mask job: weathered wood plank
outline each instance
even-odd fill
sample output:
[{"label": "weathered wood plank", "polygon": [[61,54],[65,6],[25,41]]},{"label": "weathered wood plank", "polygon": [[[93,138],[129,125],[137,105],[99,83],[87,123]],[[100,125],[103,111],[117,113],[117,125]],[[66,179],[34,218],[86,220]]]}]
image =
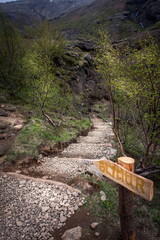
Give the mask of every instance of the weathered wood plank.
[{"label": "weathered wood plank", "polygon": [[153,181],[150,180],[127,170],[123,167],[116,163],[106,159],[102,160],[93,162],[97,167],[102,173],[102,174],[115,182],[119,184],[138,195],[146,199],[147,200],[151,201],[153,197]]}]

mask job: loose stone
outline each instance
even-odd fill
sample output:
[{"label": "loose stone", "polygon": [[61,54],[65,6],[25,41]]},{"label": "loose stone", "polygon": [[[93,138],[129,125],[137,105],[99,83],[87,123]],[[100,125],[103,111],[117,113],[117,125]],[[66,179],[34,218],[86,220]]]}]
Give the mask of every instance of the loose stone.
[{"label": "loose stone", "polygon": [[63,223],[67,220],[67,217],[66,217],[62,215],[60,215],[60,222]]},{"label": "loose stone", "polygon": [[64,240],[80,240],[80,239],[82,236],[82,229],[79,225],[78,227],[73,228],[66,231],[63,235],[61,239]]},{"label": "loose stone", "polygon": [[21,227],[23,224],[24,223],[18,220],[16,220],[16,225],[19,227]]},{"label": "loose stone", "polygon": [[98,237],[100,234],[99,232],[96,232],[95,235],[96,236]]},{"label": "loose stone", "polygon": [[91,228],[94,229],[100,224],[96,222],[95,222],[91,224]]}]

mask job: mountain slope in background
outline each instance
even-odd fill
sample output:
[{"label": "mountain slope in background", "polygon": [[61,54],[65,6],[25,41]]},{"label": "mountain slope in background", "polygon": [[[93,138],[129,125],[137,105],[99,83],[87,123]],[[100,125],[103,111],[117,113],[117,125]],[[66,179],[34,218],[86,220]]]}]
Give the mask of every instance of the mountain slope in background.
[{"label": "mountain slope in background", "polygon": [[[101,0],[97,0],[92,3],[86,7],[82,6],[72,11],[66,15],[58,19],[53,20],[53,23],[63,30],[67,30],[69,37],[74,37],[79,34],[85,35],[88,33],[94,36],[96,31],[100,29],[108,29],[114,39],[121,39],[135,34],[135,33],[143,31],[143,29],[150,27],[160,21],[160,0],[155,1],[147,0]],[[157,23],[157,29],[159,26]]]},{"label": "mountain slope in background", "polygon": [[23,1],[12,2],[0,4],[0,6],[14,24],[22,29],[24,25],[33,25],[38,22],[47,19],[49,20],[59,29],[66,32],[69,39],[73,39],[79,36],[93,35],[100,29],[108,29],[113,36],[114,39],[121,39],[133,35],[147,27],[151,27],[152,25],[156,24],[156,29],[159,29],[160,13],[160,0],[21,0]]},{"label": "mountain slope in background", "polygon": [[14,23],[20,27],[24,25],[31,25],[42,20],[46,19],[50,20],[61,16],[62,15],[67,13],[73,9],[74,9],[81,6],[89,4],[95,0],[23,0],[21,1],[11,2],[5,3],[1,3],[0,6],[5,13],[6,13],[13,23]]}]

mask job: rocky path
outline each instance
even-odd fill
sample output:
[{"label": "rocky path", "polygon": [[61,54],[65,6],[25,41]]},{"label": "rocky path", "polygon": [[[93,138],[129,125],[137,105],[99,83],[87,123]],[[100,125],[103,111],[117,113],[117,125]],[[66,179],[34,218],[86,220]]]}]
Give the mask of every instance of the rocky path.
[{"label": "rocky path", "polygon": [[79,137],[78,142],[70,144],[67,148],[66,147],[59,157],[40,157],[39,162],[42,163],[38,167],[36,166],[30,167],[29,171],[33,173],[40,173],[45,178],[56,180],[60,178],[65,183],[70,180],[75,178],[81,174],[84,174],[85,172],[89,172],[100,175],[100,173],[97,169],[93,164],[93,160],[98,159],[105,157],[111,159],[116,153],[116,149],[113,148],[113,134],[110,121],[104,122],[97,118],[92,119],[94,128],[86,137]]},{"label": "rocky path", "polygon": [[[40,174],[44,179],[30,177],[15,173],[0,173],[0,180],[0,240],[31,240],[35,239],[40,240],[61,240],[54,238],[54,230],[63,226],[66,222],[84,202],[84,197],[81,191],[74,188],[68,185],[70,182],[74,183],[78,178],[87,172],[94,174],[100,175],[100,173],[93,164],[93,160],[102,157],[112,158],[116,154],[116,150],[112,147],[113,135],[110,122],[103,123],[100,119],[94,118],[93,121],[94,129],[85,137],[79,137],[78,142],[71,144],[63,151],[59,157],[45,157],[40,156],[38,161],[40,162],[40,166],[33,166],[28,169],[31,176]],[[74,237],[68,238],[64,235],[62,239],[67,240],[74,240]],[[82,235],[81,231],[79,228],[77,234]],[[57,180],[63,181],[63,183],[57,182]]]}]

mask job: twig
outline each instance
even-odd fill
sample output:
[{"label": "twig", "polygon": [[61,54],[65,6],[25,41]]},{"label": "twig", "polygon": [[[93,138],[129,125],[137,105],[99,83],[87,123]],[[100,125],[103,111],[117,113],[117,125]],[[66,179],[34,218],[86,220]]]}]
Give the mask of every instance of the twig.
[{"label": "twig", "polygon": [[43,114],[54,127],[56,127],[56,125],[50,117],[43,111],[42,112]]}]

